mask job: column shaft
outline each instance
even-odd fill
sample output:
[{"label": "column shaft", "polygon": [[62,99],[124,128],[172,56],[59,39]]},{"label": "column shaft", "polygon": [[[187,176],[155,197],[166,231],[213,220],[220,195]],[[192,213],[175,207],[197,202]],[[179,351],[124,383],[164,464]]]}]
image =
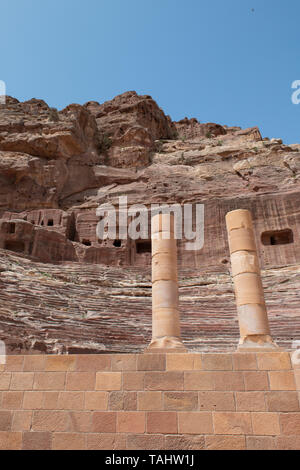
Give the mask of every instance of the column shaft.
[{"label": "column shaft", "polygon": [[158,214],[153,217],[151,223],[152,253],[152,340],[148,348],[152,352],[159,352],[165,350],[177,350],[181,352],[186,350],[181,341],[179,310],[177,262],[177,246],[174,231],[174,219],[173,215],[167,214]]},{"label": "column shaft", "polygon": [[279,349],[273,341],[270,334],[267,312],[265,303],[255,240],[251,215],[248,210],[234,210],[226,214],[226,222],[228,234],[232,272],[240,330],[240,339],[238,349],[246,350],[269,349]]}]

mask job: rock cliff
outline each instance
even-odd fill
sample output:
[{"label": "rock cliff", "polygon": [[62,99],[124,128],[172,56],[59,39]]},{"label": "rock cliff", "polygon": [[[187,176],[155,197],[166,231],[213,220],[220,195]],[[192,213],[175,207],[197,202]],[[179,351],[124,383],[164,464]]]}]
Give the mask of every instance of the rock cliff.
[{"label": "rock cliff", "polygon": [[141,351],[150,341],[151,323],[150,240],[98,240],[96,208],[102,203],[118,204],[119,196],[127,196],[129,204],[180,203],[203,203],[205,210],[205,240],[203,250],[185,251],[183,240],[178,242],[182,337],[188,348],[196,350],[234,350],[238,339],[238,332],[224,214],[232,209],[245,208],[251,211],[254,222],[272,334],[279,345],[289,348],[294,340],[300,339],[300,297],[300,145],[284,145],[280,139],[263,138],[256,126],[246,129],[211,123],[201,123],[195,118],[173,122],[158,106],[150,96],[140,96],[133,92],[128,92],[102,104],[92,101],[82,105],[72,104],[59,111],[36,99],[24,102],[8,97],[5,105],[0,106],[0,338],[6,342],[10,352],[36,353],[109,352]]}]

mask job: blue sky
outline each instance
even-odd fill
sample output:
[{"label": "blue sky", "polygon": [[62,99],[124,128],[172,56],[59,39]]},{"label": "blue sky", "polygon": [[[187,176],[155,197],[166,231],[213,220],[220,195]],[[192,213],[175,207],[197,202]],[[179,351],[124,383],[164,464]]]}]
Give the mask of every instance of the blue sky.
[{"label": "blue sky", "polygon": [[1,25],[0,32],[0,80],[6,81],[7,93],[23,101],[32,97],[44,99],[49,105],[60,109],[73,102],[82,104],[88,100],[105,101],[125,91],[135,90],[140,94],[150,94],[174,121],[186,117],[197,117],[200,121],[247,127],[258,125],[264,137],[281,137],[285,143],[300,142],[300,105],[291,104],[292,82],[300,79],[300,0],[68,0],[2,0],[0,4]]}]

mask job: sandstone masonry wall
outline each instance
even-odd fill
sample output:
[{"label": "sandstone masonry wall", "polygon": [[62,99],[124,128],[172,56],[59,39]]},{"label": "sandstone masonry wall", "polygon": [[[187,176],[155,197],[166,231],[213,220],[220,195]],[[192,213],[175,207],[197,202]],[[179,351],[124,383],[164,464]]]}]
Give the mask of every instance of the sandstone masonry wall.
[{"label": "sandstone masonry wall", "polygon": [[251,353],[213,354],[209,353],[155,354],[45,355],[8,356],[6,365],[0,365],[0,449],[228,449],[300,449],[300,414],[299,403],[300,367],[292,368],[290,353],[286,352]]}]

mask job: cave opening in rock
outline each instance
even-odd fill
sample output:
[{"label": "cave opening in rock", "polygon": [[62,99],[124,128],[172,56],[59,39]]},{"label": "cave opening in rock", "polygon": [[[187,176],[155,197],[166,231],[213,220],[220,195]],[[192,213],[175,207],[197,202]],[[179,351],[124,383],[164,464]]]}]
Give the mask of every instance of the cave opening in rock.
[{"label": "cave opening in rock", "polygon": [[281,230],[276,230],[263,232],[261,236],[261,240],[263,245],[268,246],[282,245],[289,244],[293,243],[294,239],[293,238],[293,231],[290,229],[285,229]]},{"label": "cave opening in rock", "polygon": [[72,211],[70,218],[69,227],[67,237],[68,235],[69,240],[74,241],[75,241],[76,233],[76,227],[75,216],[73,212]]},{"label": "cave opening in rock", "polygon": [[83,245],[87,246],[91,246],[91,241],[86,239],[83,239],[82,242]]},{"label": "cave opening in rock", "polygon": [[5,242],[5,249],[8,250],[16,252],[24,252],[25,250],[25,244],[21,241],[17,241],[11,240]]},{"label": "cave opening in rock", "polygon": [[115,247],[119,247],[117,248],[121,247],[122,243],[121,240],[116,239],[115,241],[114,239],[113,246]]},{"label": "cave opening in rock", "polygon": [[9,228],[9,233],[10,233],[14,234],[15,232],[16,227],[15,223],[10,223]]},{"label": "cave opening in rock", "polygon": [[50,226],[54,226],[54,222],[53,219],[49,219],[47,225]]},{"label": "cave opening in rock", "polygon": [[136,253],[140,254],[143,253],[151,253],[151,240],[139,240],[137,241],[136,242]]}]

